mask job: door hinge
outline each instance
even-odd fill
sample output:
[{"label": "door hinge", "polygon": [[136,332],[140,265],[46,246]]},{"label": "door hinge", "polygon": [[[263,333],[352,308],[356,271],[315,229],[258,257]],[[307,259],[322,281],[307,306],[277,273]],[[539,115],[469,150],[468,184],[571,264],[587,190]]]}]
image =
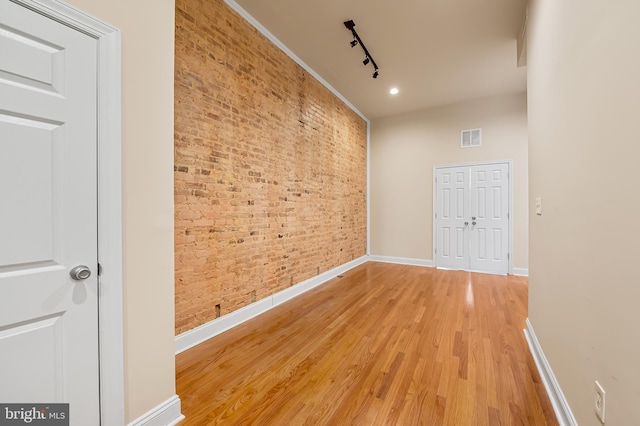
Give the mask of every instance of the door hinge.
[{"label": "door hinge", "polygon": [[507,217],[509,220],[510,216],[510,214],[508,211],[507,213]]},{"label": "door hinge", "polygon": [[510,253],[507,253],[507,258],[509,261],[510,257]]},{"label": "door hinge", "polygon": [[436,250],[435,248],[434,253],[437,254],[437,249]]},{"label": "door hinge", "polygon": [[98,276],[102,275],[102,266],[99,262],[97,266],[98,271],[96,272],[98,272]]},{"label": "door hinge", "polygon": [[437,213],[438,212],[434,213],[435,219],[437,219]]}]

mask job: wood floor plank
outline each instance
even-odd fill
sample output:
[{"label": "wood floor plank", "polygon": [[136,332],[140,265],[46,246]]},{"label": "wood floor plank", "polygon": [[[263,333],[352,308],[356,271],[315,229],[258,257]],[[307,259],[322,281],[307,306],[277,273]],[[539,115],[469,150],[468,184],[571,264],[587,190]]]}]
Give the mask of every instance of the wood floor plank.
[{"label": "wood floor plank", "polygon": [[181,398],[185,425],[513,425],[557,425],[553,411],[530,354],[522,331],[527,313],[527,279],[522,277],[498,276],[402,265],[368,262],[301,296],[177,356],[177,391]]}]

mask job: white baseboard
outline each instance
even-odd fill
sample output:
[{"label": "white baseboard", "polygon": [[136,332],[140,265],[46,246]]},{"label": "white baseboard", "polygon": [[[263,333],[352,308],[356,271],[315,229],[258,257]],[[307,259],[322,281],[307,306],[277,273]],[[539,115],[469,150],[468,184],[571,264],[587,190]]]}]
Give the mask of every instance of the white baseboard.
[{"label": "white baseboard", "polygon": [[513,267],[512,270],[512,275],[519,276],[523,276],[528,277],[528,268],[519,268]]},{"label": "white baseboard", "polygon": [[273,307],[272,296],[260,300],[216,319],[176,336],[175,340],[176,348],[176,355],[199,344],[236,326],[267,311]]},{"label": "white baseboard", "polygon": [[387,263],[401,264],[406,265],[420,266],[429,267],[433,267],[433,260],[408,258],[394,257],[384,256],[370,255],[368,259],[371,261]]},{"label": "white baseboard", "polygon": [[302,282],[273,295],[273,306],[276,306],[287,301],[324,283],[347,271],[365,263],[369,260],[367,256],[363,256],[354,260]]},{"label": "white baseboard", "polygon": [[368,261],[369,259],[366,255],[316,276],[256,302],[181,334],[175,337],[176,355],[253,318],[267,311],[276,306],[281,304],[326,282],[347,271]]},{"label": "white baseboard", "polygon": [[[370,255],[369,258],[370,261],[389,263],[408,265],[430,267],[434,267],[433,260],[395,257],[386,256]],[[512,275],[520,276],[524,276],[528,277],[528,268],[517,268],[513,267],[512,270]],[[444,269],[449,269],[447,268],[441,268]]]},{"label": "white baseboard", "polygon": [[176,425],[185,418],[181,413],[181,405],[180,398],[176,395],[175,395],[156,407],[135,420],[128,424],[128,426],[172,426]]},{"label": "white baseboard", "polygon": [[527,317],[526,323],[527,327],[524,331],[529,347],[542,380],[552,405],[560,426],[577,426],[577,423],[551,368],[547,360],[536,336],[532,325]]}]

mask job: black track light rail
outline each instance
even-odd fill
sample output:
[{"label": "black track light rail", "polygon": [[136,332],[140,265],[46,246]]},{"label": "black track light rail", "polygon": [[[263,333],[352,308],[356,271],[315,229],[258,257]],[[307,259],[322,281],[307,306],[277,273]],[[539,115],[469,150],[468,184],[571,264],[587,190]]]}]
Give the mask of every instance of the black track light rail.
[{"label": "black track light rail", "polygon": [[350,30],[353,36],[358,43],[362,48],[365,54],[365,61],[363,61],[364,65],[367,65],[368,61],[366,60],[369,59],[374,68],[373,78],[377,78],[378,74],[378,67],[375,61],[362,41],[359,36],[355,29],[355,24],[353,20],[349,20],[344,22],[345,27]]}]

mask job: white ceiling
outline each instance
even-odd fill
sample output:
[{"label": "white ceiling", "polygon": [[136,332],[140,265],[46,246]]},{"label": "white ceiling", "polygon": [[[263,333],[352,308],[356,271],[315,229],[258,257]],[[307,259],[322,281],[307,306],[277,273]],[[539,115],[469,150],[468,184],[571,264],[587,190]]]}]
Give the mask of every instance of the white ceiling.
[{"label": "white ceiling", "polygon": [[[366,116],[370,119],[399,114],[435,106],[495,95],[524,92],[526,88],[526,69],[517,67],[516,38],[523,20],[526,0],[257,0],[236,0],[236,2]],[[350,19],[354,20],[358,34],[380,68],[378,79],[372,79],[373,66],[361,64],[365,56],[360,46],[349,47],[352,36],[342,23]],[[390,87],[397,87],[401,92],[394,96],[389,94]]]}]

